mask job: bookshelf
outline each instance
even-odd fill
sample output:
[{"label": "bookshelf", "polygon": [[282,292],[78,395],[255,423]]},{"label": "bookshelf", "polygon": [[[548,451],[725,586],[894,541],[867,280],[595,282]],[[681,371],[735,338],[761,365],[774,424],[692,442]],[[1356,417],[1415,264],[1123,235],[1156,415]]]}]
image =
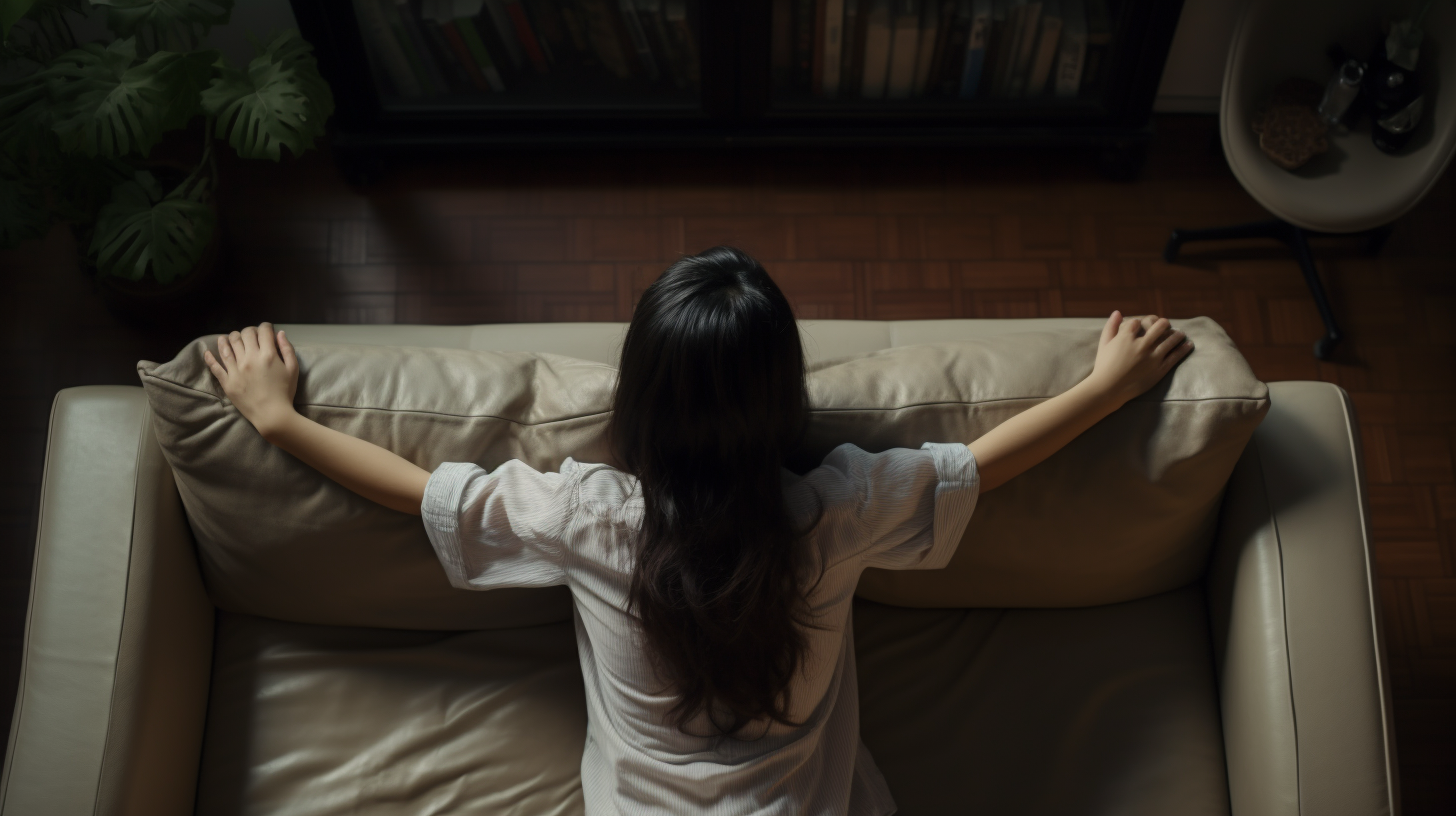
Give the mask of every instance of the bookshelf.
[{"label": "bookshelf", "polygon": [[1021,144],[1098,147],[1105,171],[1114,176],[1136,175],[1149,135],[1149,115],[1182,0],[292,0],[296,17],[337,97],[334,150],[358,180],[364,180],[390,157],[423,150],[590,145],[605,146]]}]

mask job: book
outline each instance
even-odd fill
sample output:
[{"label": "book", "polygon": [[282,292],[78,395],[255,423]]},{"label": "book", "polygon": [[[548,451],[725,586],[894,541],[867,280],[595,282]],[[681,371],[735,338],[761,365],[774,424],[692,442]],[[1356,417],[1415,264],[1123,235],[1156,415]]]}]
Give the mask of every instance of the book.
[{"label": "book", "polygon": [[662,75],[679,89],[687,87],[687,78],[678,58],[673,41],[669,39],[662,0],[635,0],[637,16],[651,51]]},{"label": "book", "polygon": [[793,25],[793,7],[790,0],[777,0],[771,6],[771,68],[773,83],[776,88],[790,86],[792,82],[794,34]]},{"label": "book", "polygon": [[476,62],[478,67],[490,86],[497,92],[504,91],[506,87],[500,69],[499,63],[487,48],[474,19],[467,17],[455,19],[452,24]]},{"label": "book", "polygon": [[987,90],[989,96],[1003,96],[1008,85],[1011,68],[1015,55],[1015,46],[1019,41],[1018,35],[1027,0],[996,0],[993,9],[991,36],[987,46],[990,70],[989,83]]},{"label": "book", "polygon": [[625,33],[620,30],[620,22],[610,0],[576,0],[577,8],[581,14],[586,36],[593,52],[610,73],[622,80],[633,77],[635,57],[631,53],[625,39]]},{"label": "book", "polygon": [[1046,91],[1049,77],[1057,55],[1058,46],[1063,26],[1062,0],[1043,0],[1040,31],[1027,82],[1023,92],[1024,96],[1033,97],[1043,95]]},{"label": "book", "polygon": [[816,14],[816,0],[792,0],[793,60],[792,86],[798,93],[807,94],[812,90],[814,40],[815,36],[814,22]]},{"label": "book", "polygon": [[920,12],[921,0],[894,0],[894,26],[889,58],[889,69],[885,97],[893,99],[907,99],[912,92],[919,41]]},{"label": "book", "polygon": [[861,97],[868,99],[884,99],[889,68],[892,30],[891,0],[868,0],[868,6],[861,87]]},{"label": "book", "polygon": [[700,59],[697,42],[688,13],[687,0],[664,0],[663,17],[667,24],[668,35],[672,40],[679,56],[681,69],[684,73],[689,87],[695,89],[700,85]]},{"label": "book", "polygon": [[390,0],[355,0],[354,6],[361,33],[366,49],[388,80],[395,94],[405,98],[419,98],[425,96],[425,90],[416,76],[408,58],[390,26],[381,2],[389,4]]},{"label": "book", "polygon": [[438,96],[448,91],[448,85],[430,53],[422,35],[415,24],[406,0],[380,0],[388,24],[394,33],[423,88],[428,96]]},{"label": "book", "polygon": [[1018,97],[1024,94],[1029,77],[1031,63],[1034,56],[1040,31],[1040,19],[1044,0],[1027,0],[1019,25],[1019,35],[1014,46],[1014,54],[1003,95],[1010,97]]},{"label": "book", "polygon": [[822,95],[831,98],[837,97],[840,93],[844,27],[845,19],[845,0],[824,0],[825,15],[824,42],[822,66]]},{"label": "book", "polygon": [[526,12],[549,61],[553,67],[560,65],[571,65],[577,62],[577,50],[571,40],[556,0],[525,0]]},{"label": "book", "polygon": [[1063,25],[1053,83],[1055,96],[1060,97],[1074,97],[1078,95],[1087,43],[1087,25],[1085,0],[1063,0]]},{"label": "book", "polygon": [[456,93],[469,93],[475,90],[490,90],[487,82],[483,88],[477,81],[485,82],[468,52],[455,47],[440,25],[422,13],[424,0],[409,0],[414,8],[417,24],[447,81],[449,91]]},{"label": "book", "polygon": [[922,4],[919,31],[919,39],[911,92],[911,96],[920,97],[925,94],[931,70],[939,45],[942,19],[946,10],[954,11],[954,0],[923,0]]},{"label": "book", "polygon": [[1100,80],[1107,54],[1112,38],[1112,23],[1106,0],[1087,0],[1086,11],[1088,33],[1081,88],[1083,92],[1094,89]]},{"label": "book", "polygon": [[993,19],[993,0],[974,0],[971,12],[971,22],[968,30],[966,46],[958,95],[962,99],[972,99],[977,96],[983,79],[985,62]]},{"label": "book", "polygon": [[813,29],[814,35],[810,66],[811,75],[810,84],[810,92],[815,96],[821,96],[823,92],[824,40],[827,5],[827,0],[815,0],[815,15],[813,21]]},{"label": "book", "polygon": [[451,20],[443,23],[437,23],[438,29],[460,59],[462,67],[468,75],[470,83],[478,90],[484,92],[491,92],[495,90],[483,73],[479,65],[475,60],[463,38]]},{"label": "book", "polygon": [[956,28],[958,16],[967,0],[943,0],[941,7],[941,15],[932,57],[921,93],[926,96],[943,96],[945,64],[955,46]]},{"label": "book", "polygon": [[493,36],[499,39],[502,46],[512,67],[519,70],[526,65],[526,56],[515,32],[515,26],[505,8],[505,0],[484,0],[484,4],[490,20],[489,28],[493,29]]},{"label": "book", "polygon": [[564,26],[583,64],[595,64],[593,50],[586,33],[586,28],[580,13],[571,0],[562,0],[558,8]]},{"label": "book", "polygon": [[550,60],[546,49],[534,29],[523,5],[519,0],[503,0],[505,10],[517,40],[529,62],[538,74],[548,74],[550,70]]},{"label": "book", "polygon": [[618,7],[621,22],[627,33],[629,42],[636,54],[638,65],[647,79],[655,82],[660,78],[661,74],[635,8],[635,0],[619,0]]},{"label": "book", "polygon": [[845,97],[858,97],[863,70],[864,26],[864,16],[860,11],[866,0],[844,0],[845,10],[843,29],[843,46],[841,50],[841,79],[840,96]]}]

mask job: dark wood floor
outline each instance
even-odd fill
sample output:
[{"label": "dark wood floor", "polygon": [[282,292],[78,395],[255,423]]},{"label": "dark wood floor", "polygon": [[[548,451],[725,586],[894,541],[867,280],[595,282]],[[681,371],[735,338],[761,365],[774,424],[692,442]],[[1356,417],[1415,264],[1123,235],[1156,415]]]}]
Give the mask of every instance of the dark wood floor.
[{"label": "dark wood floor", "polygon": [[801,317],[875,319],[966,317],[1106,316],[1113,308],[1179,317],[1212,316],[1229,332],[1263,380],[1322,379],[1349,390],[1361,422],[1393,683],[1406,814],[1456,814],[1456,475],[1456,176],[1451,172],[1402,220],[1380,258],[1364,257],[1353,240],[1325,239],[1316,253],[1349,339],[1336,362],[1317,362],[1310,351],[1321,325],[1296,266],[1275,245],[1251,242],[1193,254],[1179,266],[1164,265],[1158,255],[1170,228],[1219,225],[1266,216],[1241,189],[1222,159],[1213,117],[1164,115],[1142,180],[1119,184],[1102,180],[1085,154],[1029,150],[924,150],[503,154],[462,161],[436,157],[400,170],[372,190],[357,191],[344,184],[325,154],[279,164],[228,164],[224,196],[225,278],[208,306],[139,325],[109,314],[77,266],[74,243],[65,229],[0,257],[0,295],[8,305],[0,331],[6,476],[0,503],[0,701],[12,700],[18,671],[49,408],[57,389],[92,383],[136,384],[137,359],[167,360],[194,336],[261,322],[475,323],[521,321],[627,320],[635,295],[677,255],[728,241],[758,256],[789,294]]}]

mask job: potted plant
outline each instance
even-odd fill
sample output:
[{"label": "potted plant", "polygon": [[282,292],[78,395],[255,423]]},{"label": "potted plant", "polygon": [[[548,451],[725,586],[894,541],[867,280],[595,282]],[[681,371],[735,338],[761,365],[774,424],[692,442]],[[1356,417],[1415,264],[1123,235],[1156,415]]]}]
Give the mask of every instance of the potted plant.
[{"label": "potted plant", "polygon": [[[0,69],[10,81],[0,86],[0,249],[46,234],[56,219],[71,223],[103,295],[111,304],[166,303],[188,298],[215,266],[219,233],[215,205],[218,176],[214,142],[223,139],[243,158],[280,160],[284,148],[296,156],[313,146],[334,106],[331,91],[317,69],[310,45],[291,29],[264,45],[243,72],[235,69],[215,50],[200,47],[211,27],[228,22],[234,0],[0,0]],[[115,36],[108,42],[78,43],[71,19],[90,15],[96,7],[104,7],[106,27]],[[202,143],[183,161],[152,156],[154,146],[190,134]]]}]

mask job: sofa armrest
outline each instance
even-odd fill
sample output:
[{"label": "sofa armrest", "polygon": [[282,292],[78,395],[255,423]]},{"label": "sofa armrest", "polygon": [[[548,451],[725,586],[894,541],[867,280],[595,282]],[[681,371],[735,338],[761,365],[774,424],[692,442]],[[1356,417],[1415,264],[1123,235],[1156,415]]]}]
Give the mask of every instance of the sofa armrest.
[{"label": "sofa armrest", "polygon": [[1399,800],[1389,683],[1381,635],[1366,494],[1354,408],[1344,390],[1327,382],[1269,382],[1271,407],[1229,480],[1207,580],[1233,816],[1320,814],[1399,814]]},{"label": "sofa armrest", "polygon": [[152,433],[151,413],[142,388],[127,386],[86,386],[60,390],[53,402],[40,502],[40,515],[18,693],[0,789],[0,812],[5,816],[28,814],[188,814],[192,812],[210,673],[214,610],[201,581],[191,535],[170,470]]}]

